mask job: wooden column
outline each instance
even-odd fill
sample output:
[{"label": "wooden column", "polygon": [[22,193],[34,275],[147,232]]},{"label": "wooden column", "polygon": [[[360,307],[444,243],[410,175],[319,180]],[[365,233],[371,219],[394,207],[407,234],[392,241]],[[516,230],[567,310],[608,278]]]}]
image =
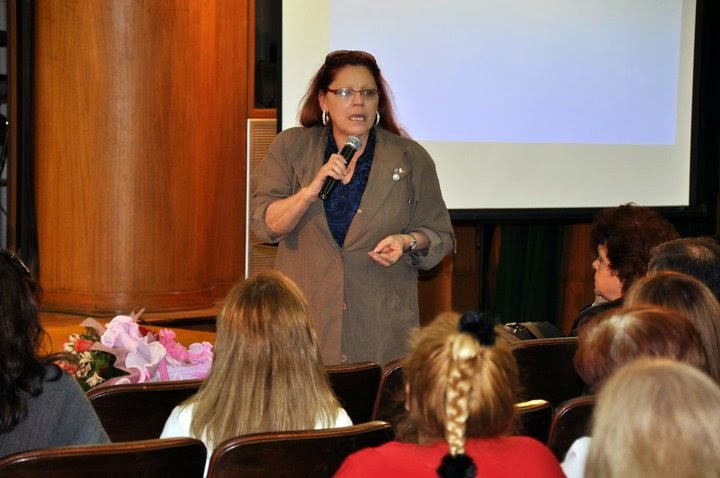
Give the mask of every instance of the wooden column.
[{"label": "wooden column", "polygon": [[211,307],[244,272],[245,176],[247,97],[247,0],[36,0],[35,5],[35,81],[34,136],[40,279],[45,309],[88,313],[123,312],[143,306],[152,311],[191,310]]}]

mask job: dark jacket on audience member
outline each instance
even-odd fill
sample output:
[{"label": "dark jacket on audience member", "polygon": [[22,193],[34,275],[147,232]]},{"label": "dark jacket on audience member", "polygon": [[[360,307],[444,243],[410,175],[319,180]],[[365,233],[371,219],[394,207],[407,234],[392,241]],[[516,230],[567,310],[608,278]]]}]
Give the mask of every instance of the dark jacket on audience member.
[{"label": "dark jacket on audience member", "polygon": [[[73,445],[109,443],[109,439],[88,399],[80,386],[73,377],[54,366],[49,366],[43,388],[43,393],[36,397],[29,397],[27,402],[28,410],[27,416],[12,430],[0,435],[0,457],[20,452],[53,447]],[[54,381],[59,372],[61,377]]]},{"label": "dark jacket on audience member", "polygon": [[573,323],[569,336],[577,336],[580,327],[593,318],[606,311],[620,307],[623,305],[623,296],[615,300],[602,303],[595,305],[590,305],[581,310]]}]

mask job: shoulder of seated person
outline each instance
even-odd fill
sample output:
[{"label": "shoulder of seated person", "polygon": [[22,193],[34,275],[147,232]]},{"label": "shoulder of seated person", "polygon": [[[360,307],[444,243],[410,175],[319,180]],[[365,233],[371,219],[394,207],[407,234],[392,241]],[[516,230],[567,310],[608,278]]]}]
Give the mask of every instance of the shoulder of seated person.
[{"label": "shoulder of seated person", "polygon": [[608,310],[609,310],[623,306],[623,297],[621,297],[612,301],[605,302],[598,304],[591,304],[582,309],[574,321],[572,329],[569,335],[572,336],[576,336],[581,326],[583,325],[596,316]]}]

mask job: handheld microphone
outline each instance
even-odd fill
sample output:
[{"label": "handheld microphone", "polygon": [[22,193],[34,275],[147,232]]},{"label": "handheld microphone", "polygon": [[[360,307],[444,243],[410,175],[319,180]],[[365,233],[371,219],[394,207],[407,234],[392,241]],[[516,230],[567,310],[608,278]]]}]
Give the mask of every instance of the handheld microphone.
[{"label": "handheld microphone", "polygon": [[[346,162],[350,161],[355,152],[359,150],[362,145],[361,140],[356,136],[349,136],[346,141],[345,145],[339,153],[344,158]],[[334,190],[337,184],[337,180],[331,177],[328,177],[318,195],[323,201],[327,200],[330,195]]]}]

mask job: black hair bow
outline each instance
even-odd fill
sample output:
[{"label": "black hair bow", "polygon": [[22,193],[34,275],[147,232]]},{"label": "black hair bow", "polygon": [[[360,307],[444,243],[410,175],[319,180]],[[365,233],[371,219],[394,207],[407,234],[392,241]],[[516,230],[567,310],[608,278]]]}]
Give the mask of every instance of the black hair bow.
[{"label": "black hair bow", "polygon": [[495,319],[486,313],[482,313],[475,311],[467,311],[461,317],[458,326],[458,331],[472,334],[483,346],[490,346],[494,345],[496,336],[495,327]]},{"label": "black hair bow", "polygon": [[443,457],[441,464],[437,470],[439,476],[445,478],[475,478],[477,471],[475,463],[473,461],[468,455],[464,454],[452,455],[448,454]]}]

